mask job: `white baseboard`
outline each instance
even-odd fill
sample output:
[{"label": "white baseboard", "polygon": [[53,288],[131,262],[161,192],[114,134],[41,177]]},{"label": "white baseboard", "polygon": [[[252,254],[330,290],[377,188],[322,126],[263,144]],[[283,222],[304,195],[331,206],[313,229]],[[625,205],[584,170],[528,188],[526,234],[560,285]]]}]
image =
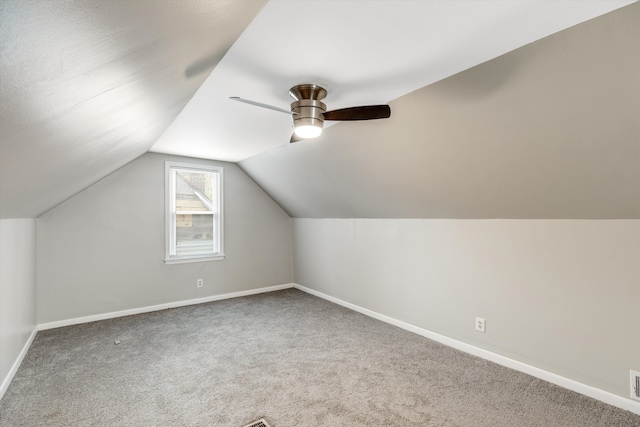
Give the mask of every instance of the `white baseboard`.
[{"label": "white baseboard", "polygon": [[33,342],[38,331],[37,325],[33,330],[28,339],[24,345],[20,353],[14,362],[6,377],[2,380],[2,384],[0,386],[0,400],[3,397],[15,375],[17,371],[28,351],[30,347]]},{"label": "white baseboard", "polygon": [[631,412],[640,415],[640,402],[636,402],[618,395],[596,388],[559,375],[527,364],[493,352],[451,338],[370,310],[314,290],[295,283],[292,287],[376,319],[393,325],[451,347],[509,368],[519,371],[611,405]]},{"label": "white baseboard", "polygon": [[194,299],[172,302],[151,306],[137,308],[82,317],[39,324],[37,330],[44,330],[80,324],[126,316],[192,305],[240,297],[269,292],[292,288],[294,283],[286,284],[249,290],[217,295]]}]

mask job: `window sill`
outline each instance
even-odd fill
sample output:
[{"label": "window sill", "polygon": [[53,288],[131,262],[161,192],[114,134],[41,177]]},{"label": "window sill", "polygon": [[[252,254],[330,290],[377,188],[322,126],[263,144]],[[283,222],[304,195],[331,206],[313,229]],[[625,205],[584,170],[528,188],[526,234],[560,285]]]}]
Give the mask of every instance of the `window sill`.
[{"label": "window sill", "polygon": [[198,257],[180,258],[175,258],[165,259],[164,262],[166,264],[178,264],[198,262],[202,262],[215,261],[224,260],[225,255],[218,255],[214,256],[202,256]]}]

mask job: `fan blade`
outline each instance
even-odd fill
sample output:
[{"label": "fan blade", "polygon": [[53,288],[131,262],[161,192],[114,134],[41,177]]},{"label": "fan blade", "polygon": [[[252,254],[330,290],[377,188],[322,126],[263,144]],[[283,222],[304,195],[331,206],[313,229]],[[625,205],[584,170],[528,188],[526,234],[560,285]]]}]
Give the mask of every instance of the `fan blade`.
[{"label": "fan blade", "polygon": [[280,112],[288,114],[292,114],[290,110],[286,110],[281,108],[258,102],[244,99],[239,97],[230,97],[229,99],[260,107]]},{"label": "fan blade", "polygon": [[305,138],[300,138],[302,137],[296,136],[298,135],[294,132],[291,137],[290,142],[291,143],[293,143],[305,140]]},{"label": "fan blade", "polygon": [[324,112],[324,120],[341,121],[352,121],[365,120],[389,118],[391,113],[389,105],[373,105],[371,106],[365,106],[346,108]]}]

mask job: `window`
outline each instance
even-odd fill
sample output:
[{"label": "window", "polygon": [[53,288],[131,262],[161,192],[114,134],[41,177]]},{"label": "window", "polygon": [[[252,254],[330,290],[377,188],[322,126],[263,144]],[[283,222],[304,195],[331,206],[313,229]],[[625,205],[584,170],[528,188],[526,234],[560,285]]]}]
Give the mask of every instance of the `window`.
[{"label": "window", "polygon": [[166,246],[165,263],[173,263],[203,261],[223,259],[223,197],[223,171],[221,167],[202,165],[195,165],[171,162],[165,162],[166,218]]}]

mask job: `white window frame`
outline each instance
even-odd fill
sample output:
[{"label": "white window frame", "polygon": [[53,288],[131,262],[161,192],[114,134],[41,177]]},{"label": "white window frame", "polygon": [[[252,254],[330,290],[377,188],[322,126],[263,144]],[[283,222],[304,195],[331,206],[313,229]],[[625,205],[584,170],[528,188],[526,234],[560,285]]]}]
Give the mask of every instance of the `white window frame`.
[{"label": "white window frame", "polygon": [[[223,168],[219,166],[185,163],[165,161],[165,254],[164,263],[169,264],[210,261],[221,260],[225,259],[224,250],[224,233],[223,218],[224,208],[223,204],[224,200],[223,193]],[[175,255],[176,249],[176,186],[175,171],[182,170],[197,172],[212,173],[218,174],[217,185],[214,189],[214,198],[219,206],[214,206],[213,213],[214,218],[213,225],[214,252],[210,253],[194,255]]]}]

